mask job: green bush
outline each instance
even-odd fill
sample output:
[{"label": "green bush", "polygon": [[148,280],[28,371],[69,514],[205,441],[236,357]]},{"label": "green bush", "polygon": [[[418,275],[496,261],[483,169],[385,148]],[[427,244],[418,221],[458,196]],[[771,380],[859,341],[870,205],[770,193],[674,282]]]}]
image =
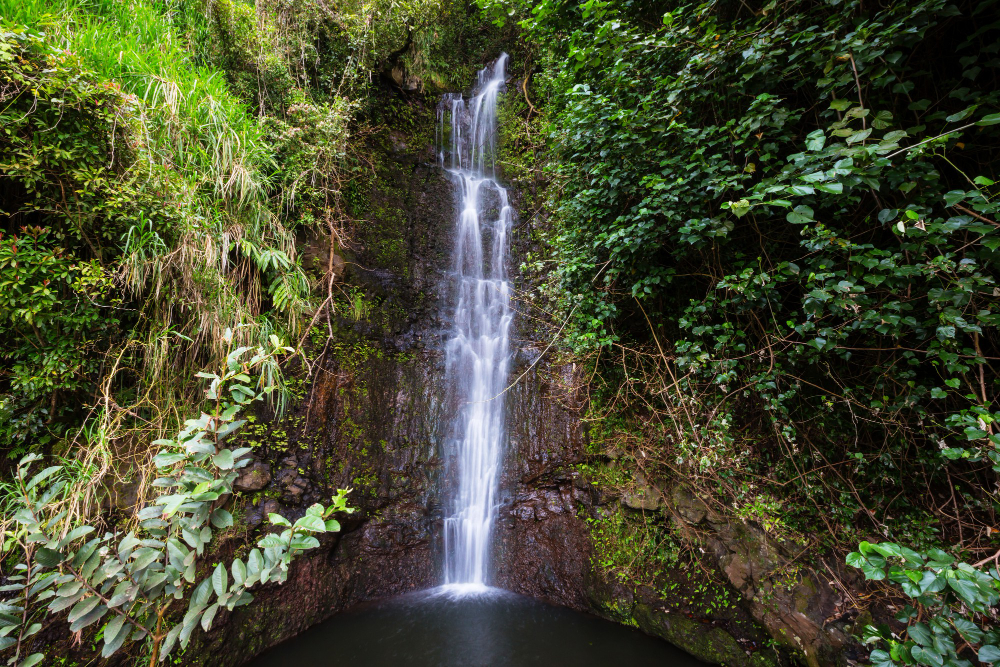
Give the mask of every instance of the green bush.
[{"label": "green bush", "polygon": [[[277,514],[270,514],[271,523],[286,529],[260,539],[245,561],[236,557],[228,567],[220,562],[198,583],[199,573],[207,568],[208,547],[216,533],[233,525],[233,517],[225,508],[239,469],[249,463],[249,448],[228,449],[226,442],[246,422],[238,414],[276,388],[270,384],[255,383],[251,374],[260,372],[275,355],[294,351],[273,338],[271,351],[238,346],[227,354],[225,366],[217,373],[198,373],[211,382],[205,396],[210,407],[197,418],[188,420],[176,438],[154,441],[160,451],[153,460],[161,475],[152,485],[163,492],[138,513],[139,531],[113,531],[94,537],[95,527],[79,521],[77,515],[67,511],[65,499],[72,490],[72,478],[61,465],[51,466],[31,475],[30,468],[42,457],[32,453],[20,461],[16,480],[5,488],[10,515],[4,517],[2,556],[12,551],[22,558],[10,583],[1,589],[18,597],[0,604],[0,648],[14,652],[6,664],[27,667],[43,660],[42,653],[30,653],[31,638],[43,627],[37,618],[67,610],[70,632],[77,632],[110,618],[102,625],[103,657],[107,658],[129,642],[146,641],[151,665],[166,659],[177,644],[185,648],[198,625],[208,632],[218,611],[251,603],[250,589],[257,584],[285,582],[293,558],[320,545],[314,535],[341,529],[333,513],[354,511],[346,506],[346,491],[340,490],[330,506],[314,505],[293,524]],[[187,610],[182,617],[168,613],[173,605],[187,599]]]},{"label": "green bush", "polygon": [[[858,2],[770,2],[754,13],[739,1],[699,4],[546,0],[532,5],[484,2],[498,17],[513,11],[542,52],[541,81],[550,137],[550,256],[535,265],[568,321],[568,343],[579,355],[607,349],[599,368],[613,397],[621,386],[649,388],[645,398],[631,403],[642,424],[660,424],[660,459],[669,467],[729,465],[773,480],[817,511],[832,503],[856,514],[880,505],[891,518],[930,509],[924,489],[949,493],[950,476],[960,475],[958,501],[971,512],[991,504],[981,466],[950,468],[945,459],[997,463],[997,376],[990,369],[998,353],[1000,232],[996,161],[1000,144],[1000,29],[989,2],[950,4],[942,0],[874,6]],[[907,530],[909,522],[867,525],[880,531]],[[940,538],[958,541],[961,529],[951,523]],[[915,473],[925,482],[919,490],[905,482]],[[844,532],[856,530],[854,516],[847,516]]]},{"label": "green bush", "polygon": [[922,665],[930,667],[971,667],[971,653],[984,663],[1000,662],[1000,635],[993,622],[993,610],[1000,601],[1000,571],[983,572],[965,563],[957,563],[953,557],[937,548],[922,553],[891,543],[872,544],[862,541],[858,551],[847,555],[847,563],[861,570],[866,579],[873,581],[886,580],[899,586],[909,602],[895,615],[898,621],[906,624],[905,638],[900,638],[886,625],[864,627],[864,641],[876,646],[869,658],[875,667],[894,667],[898,665]]}]

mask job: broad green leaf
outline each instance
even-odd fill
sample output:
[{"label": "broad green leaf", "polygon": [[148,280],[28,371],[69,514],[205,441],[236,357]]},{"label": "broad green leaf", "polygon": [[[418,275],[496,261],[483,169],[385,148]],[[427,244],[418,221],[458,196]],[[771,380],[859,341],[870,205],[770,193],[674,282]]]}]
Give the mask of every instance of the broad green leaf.
[{"label": "broad green leaf", "polygon": [[105,625],[104,632],[104,639],[105,645],[113,645],[119,634],[127,634],[129,629],[125,627],[125,617],[121,615],[115,614],[113,618]]},{"label": "broad green leaf", "polygon": [[822,150],[826,142],[826,136],[821,128],[810,133],[807,137],[806,146],[809,151],[818,151]]},{"label": "broad green leaf", "polygon": [[234,460],[232,451],[228,449],[223,449],[213,457],[214,464],[223,470],[229,470],[233,468],[234,464]]},{"label": "broad green leaf", "polygon": [[270,534],[258,541],[258,546],[265,549],[270,548],[282,547],[286,544],[278,535]]},{"label": "broad green leaf", "polygon": [[84,616],[96,608],[101,601],[95,596],[91,596],[85,598],[76,604],[70,612],[67,618],[67,620],[71,623]]},{"label": "broad green leaf", "polygon": [[178,639],[180,633],[182,629],[182,625],[177,625],[172,628],[163,641],[161,648],[160,662],[165,662],[172,651]]},{"label": "broad green leaf", "polygon": [[233,526],[233,515],[224,509],[216,509],[211,516],[211,524],[217,528],[222,529]]},{"label": "broad green leaf", "polygon": [[219,608],[219,604],[216,603],[209,606],[205,611],[201,619],[201,624],[204,631],[207,632],[211,629],[214,618]]},{"label": "broad green leaf", "polygon": [[962,579],[954,578],[947,578],[947,585],[954,590],[962,599],[963,601],[971,607],[976,608],[981,605],[978,587],[973,582]]},{"label": "broad green leaf", "polygon": [[1000,648],[994,645],[987,644],[980,647],[978,653],[978,657],[981,662],[988,663],[992,663],[1000,661]]},{"label": "broad green leaf", "polygon": [[23,661],[18,664],[18,667],[33,667],[41,662],[45,658],[44,654],[40,653],[35,653],[30,655]]},{"label": "broad green leaf", "polygon": [[926,625],[922,623],[915,623],[907,628],[907,633],[909,637],[919,644],[925,646],[930,646],[933,642],[932,634]]},{"label": "broad green leaf", "polygon": [[58,548],[61,550],[72,542],[94,531],[94,528],[90,526],[79,526],[70,531],[59,543]]},{"label": "broad green leaf", "polygon": [[144,569],[159,558],[161,554],[158,550],[150,548],[141,548],[133,554],[133,560],[130,566],[130,571],[135,573]]},{"label": "broad green leaf", "polygon": [[202,608],[207,605],[211,597],[212,589],[212,583],[211,578],[206,578],[196,587],[191,599],[191,608]]},{"label": "broad green leaf", "polygon": [[321,517],[307,514],[295,522],[295,526],[301,528],[315,532],[325,532],[326,528],[325,523]]},{"label": "broad green leaf", "polygon": [[57,567],[63,560],[63,556],[57,551],[43,547],[37,550],[35,556],[36,562],[44,567]]},{"label": "broad green leaf", "polygon": [[943,664],[943,659],[939,652],[933,648],[927,647],[916,646],[911,649],[911,653],[913,657],[920,664],[935,667],[941,667]]},{"label": "broad green leaf", "polygon": [[219,563],[214,570],[212,577],[212,585],[217,596],[222,596],[228,589],[228,574],[225,566],[221,563]]},{"label": "broad green leaf", "polygon": [[243,562],[238,558],[235,558],[231,566],[232,573],[235,584],[241,587],[246,580],[247,574],[247,569]]}]

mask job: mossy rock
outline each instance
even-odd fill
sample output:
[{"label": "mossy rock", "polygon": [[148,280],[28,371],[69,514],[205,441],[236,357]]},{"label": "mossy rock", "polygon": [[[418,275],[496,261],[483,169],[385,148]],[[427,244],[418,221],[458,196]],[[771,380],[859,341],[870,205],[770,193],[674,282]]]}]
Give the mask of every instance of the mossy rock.
[{"label": "mossy rock", "polygon": [[735,667],[773,667],[777,663],[768,656],[760,652],[748,655],[731,635],[720,627],[699,622],[680,614],[674,614],[658,611],[643,603],[638,603],[633,607],[632,615],[639,628],[647,633],[661,638],[675,645],[700,659],[713,664],[720,664]]}]

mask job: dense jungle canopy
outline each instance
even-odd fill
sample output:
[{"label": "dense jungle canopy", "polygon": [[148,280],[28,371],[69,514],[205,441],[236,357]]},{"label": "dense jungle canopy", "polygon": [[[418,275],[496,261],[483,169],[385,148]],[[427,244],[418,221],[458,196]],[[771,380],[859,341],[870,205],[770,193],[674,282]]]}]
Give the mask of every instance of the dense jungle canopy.
[{"label": "dense jungle canopy", "polygon": [[[245,549],[214,553],[212,543],[242,516],[223,502],[256,445],[249,436],[230,449],[225,437],[309,407],[327,355],[346,354],[353,369],[369,363],[393,316],[350,267],[374,256],[403,281],[406,217],[390,218],[367,193],[394,141],[434,145],[432,110],[440,94],[464,90],[482,65],[507,50],[509,78],[499,113],[501,176],[518,194],[518,315],[546,358],[579,369],[566,390],[581,393],[587,452],[573,468],[600,491],[638,499],[589,520],[596,570],[625,587],[649,586],[667,596],[666,571],[705,576],[703,537],[648,500],[678,480],[713,513],[796,551],[784,567],[790,580],[809,567],[838,578],[859,660],[876,665],[962,666],[1000,661],[1000,482],[1000,2],[802,0],[681,2],[620,0],[0,0],[0,519],[3,527],[0,658],[31,666],[70,631],[81,631],[98,653],[161,659],[211,628],[217,611],[250,604],[254,585],[285,581],[293,559],[336,531],[356,497],[339,493],[277,526],[282,533],[240,536]],[[773,638],[782,660],[824,664],[790,637]],[[127,481],[137,487],[128,506],[107,499]],[[45,619],[69,610],[60,635]]]}]

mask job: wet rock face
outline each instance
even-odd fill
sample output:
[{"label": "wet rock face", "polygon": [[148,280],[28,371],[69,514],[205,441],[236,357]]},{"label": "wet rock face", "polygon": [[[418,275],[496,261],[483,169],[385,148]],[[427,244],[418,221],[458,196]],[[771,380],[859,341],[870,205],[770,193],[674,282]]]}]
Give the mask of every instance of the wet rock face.
[{"label": "wet rock face", "polygon": [[[588,492],[574,485],[575,473],[571,467],[580,460],[583,444],[581,424],[574,408],[578,408],[575,398],[563,390],[560,378],[576,373],[574,368],[554,369],[543,363],[528,372],[510,391],[508,397],[508,453],[501,484],[504,501],[499,511],[496,530],[497,552],[494,576],[496,584],[511,591],[580,610],[588,607],[582,584],[590,567],[590,540],[586,524],[576,515]],[[536,358],[538,351],[520,352],[511,371],[511,378],[520,377]]]},{"label": "wet rock face", "polygon": [[[438,432],[442,409],[442,319],[454,208],[452,185],[433,162],[433,101],[408,100],[408,132],[402,141],[394,132],[372,140],[373,173],[357,197],[366,212],[364,228],[355,233],[351,246],[335,252],[335,278],[357,305],[343,298],[332,321],[320,324],[330,339],[314,339],[310,354],[312,380],[297,390],[297,407],[281,418],[262,412],[240,432],[241,445],[252,447],[255,461],[240,474],[232,508],[242,531],[220,545],[220,561],[244,554],[248,545],[269,531],[269,512],[295,520],[313,503],[327,503],[338,488],[352,488],[348,502],[357,512],[340,518],[342,532],[324,536],[320,546],[293,563],[287,583],[254,590],[255,602],[218,618],[211,633],[196,636],[185,656],[186,664],[225,667],[242,664],[262,651],[359,602],[399,594],[439,584],[437,535],[441,519],[437,490],[441,456]],[[317,266],[326,267],[332,252],[324,239],[315,239],[306,254]]]},{"label": "wet rock face", "polygon": [[[848,653],[853,651],[852,641],[836,618],[843,616],[845,601],[833,586],[829,575],[824,577],[813,569],[796,564],[797,557],[801,556],[802,546],[783,543],[771,537],[757,525],[725,521],[682,484],[676,484],[668,495],[676,524],[680,530],[696,529],[714,556],[719,569],[741,594],[747,609],[776,639],[803,656],[810,666],[844,664]],[[838,570],[834,576],[841,580],[850,580],[850,575]]]},{"label": "wet rock face", "polygon": [[[445,405],[443,355],[449,309],[446,274],[450,258],[454,208],[452,184],[432,163],[432,104],[416,111],[416,131],[389,133],[372,152],[379,176],[364,193],[366,220],[350,248],[333,251],[320,244],[305,252],[324,267],[334,253],[337,279],[347,290],[359,290],[370,310],[354,318],[342,302],[328,340],[313,341],[313,382],[302,389],[300,407],[279,422],[263,414],[246,437],[257,459],[237,481],[237,524],[246,531],[223,544],[219,560],[229,559],[267,530],[269,512],[297,519],[312,502],[327,502],[337,488],[353,488],[349,503],[359,511],[342,521],[343,532],[323,537],[322,546],[293,564],[287,583],[255,591],[255,603],[219,618],[211,634],[197,637],[189,663],[222,667],[242,664],[258,653],[359,602],[432,586],[440,582],[442,507],[442,447],[449,407]],[[843,635],[822,622],[839,608],[828,582],[804,574],[790,590],[776,584],[789,560],[787,552],[755,527],[727,524],[681,486],[645,479],[625,497],[607,495],[576,472],[585,450],[580,369],[536,361],[544,343],[520,320],[513,339],[523,341],[509,372],[513,385],[507,395],[508,445],[495,533],[494,583],[502,588],[632,625],[673,643],[707,662],[744,667],[774,665],[775,653],[761,650],[770,635],[805,652],[811,666],[842,663]],[[593,563],[593,545],[587,519],[599,518],[611,508],[632,513],[655,512],[671,517],[680,530],[698,531],[723,580],[743,599],[739,607],[693,614],[670,607],[659,592],[647,586],[634,589],[604,578]]]}]

